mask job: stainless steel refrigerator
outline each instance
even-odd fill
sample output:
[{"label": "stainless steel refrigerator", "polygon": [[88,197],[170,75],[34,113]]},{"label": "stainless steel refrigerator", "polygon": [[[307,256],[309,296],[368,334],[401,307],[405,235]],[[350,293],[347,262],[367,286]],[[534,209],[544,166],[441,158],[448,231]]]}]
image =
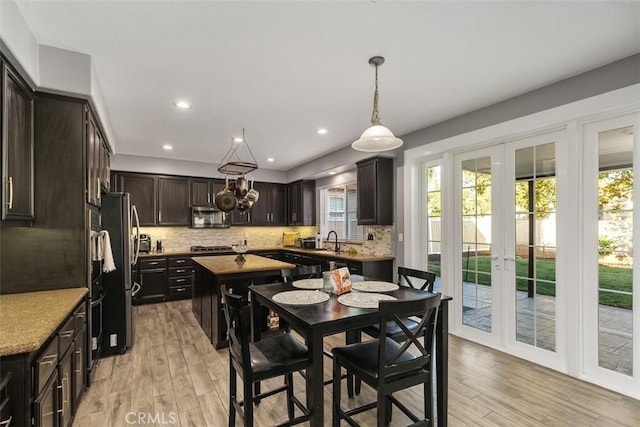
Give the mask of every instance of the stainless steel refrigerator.
[{"label": "stainless steel refrigerator", "polygon": [[134,281],[132,274],[132,265],[137,262],[138,249],[132,234],[139,233],[139,223],[135,206],[130,205],[130,197],[128,193],[108,193],[102,195],[100,212],[102,219],[102,229],[108,231],[115,266],[115,270],[102,273],[102,283],[105,294],[103,302],[103,339],[101,349],[101,355],[106,355],[126,352],[133,344],[133,334],[134,320],[132,302],[132,298],[139,286]]}]

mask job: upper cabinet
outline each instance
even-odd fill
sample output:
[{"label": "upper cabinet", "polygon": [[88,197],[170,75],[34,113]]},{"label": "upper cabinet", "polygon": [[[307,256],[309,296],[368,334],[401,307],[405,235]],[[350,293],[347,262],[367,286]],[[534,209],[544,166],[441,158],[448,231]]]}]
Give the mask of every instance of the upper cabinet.
[{"label": "upper cabinet", "polygon": [[225,184],[224,180],[220,179],[190,178],[191,202],[191,206],[211,206],[215,204],[215,195],[223,188]]},{"label": "upper cabinet", "polygon": [[357,162],[357,216],[359,225],[391,225],[393,222],[393,159],[382,157],[375,157]]},{"label": "upper cabinet", "polygon": [[286,186],[283,184],[260,182],[255,182],[253,188],[259,192],[259,199],[253,206],[251,210],[251,221],[252,225],[287,225],[286,206]]},{"label": "upper cabinet", "polygon": [[157,203],[156,192],[157,180],[155,175],[134,173],[122,173],[118,172],[115,177],[115,181],[117,191],[130,193],[131,204],[136,206],[141,226],[152,226],[157,225],[156,219]]},{"label": "upper cabinet", "polygon": [[315,203],[316,197],[315,184],[315,180],[300,180],[289,184],[287,189],[288,201],[288,225],[295,225],[311,226],[316,224],[316,214]]},{"label": "upper cabinet", "polygon": [[34,119],[34,103],[32,91],[7,64],[0,60],[2,106],[1,104],[2,118],[2,220],[32,221],[34,217],[34,133],[33,129]]},{"label": "upper cabinet", "polygon": [[86,120],[87,172],[87,202],[100,207],[101,202],[100,197],[102,191],[110,192],[110,162],[109,153],[106,142],[101,132],[94,116],[88,106],[85,107]]},{"label": "upper cabinet", "polygon": [[190,213],[189,179],[185,178],[160,176],[158,179],[158,208],[157,225],[189,225]]}]

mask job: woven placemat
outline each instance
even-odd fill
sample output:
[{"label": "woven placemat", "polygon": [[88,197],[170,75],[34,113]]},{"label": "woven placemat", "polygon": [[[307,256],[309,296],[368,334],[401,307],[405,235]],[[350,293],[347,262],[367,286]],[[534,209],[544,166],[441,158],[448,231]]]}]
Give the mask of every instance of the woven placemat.
[{"label": "woven placemat", "polygon": [[286,305],[310,305],[322,303],[329,299],[329,294],[315,290],[295,290],[293,291],[286,291],[275,294],[272,298],[274,302]]},{"label": "woven placemat", "polygon": [[345,294],[338,297],[338,302],[344,305],[357,308],[377,309],[378,307],[379,301],[383,300],[387,301],[393,300],[397,300],[397,298],[389,295],[373,293],[358,293],[350,292],[352,293]]},{"label": "woven placemat", "polygon": [[352,282],[352,289],[364,292],[386,292],[393,291],[399,289],[398,285],[394,283],[381,281],[364,281],[360,282]]},{"label": "woven placemat", "polygon": [[292,286],[296,288],[303,289],[310,289],[314,290],[323,288],[323,278],[312,278],[310,279],[303,279],[297,280],[292,282]]}]

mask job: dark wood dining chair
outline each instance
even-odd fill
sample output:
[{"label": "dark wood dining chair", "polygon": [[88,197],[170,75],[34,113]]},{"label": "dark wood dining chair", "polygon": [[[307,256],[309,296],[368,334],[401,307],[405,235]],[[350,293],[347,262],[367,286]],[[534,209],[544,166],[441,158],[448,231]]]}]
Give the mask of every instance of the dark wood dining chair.
[{"label": "dark wood dining chair", "polygon": [[322,269],[321,265],[311,265],[309,266],[301,266],[291,269],[285,269],[281,270],[282,278],[284,283],[289,283],[299,279],[322,278]]},{"label": "dark wood dining chair", "polygon": [[[438,308],[440,303],[440,293],[416,300],[381,301],[379,305],[379,326],[381,333],[380,338],[363,342],[333,348],[333,426],[339,426],[342,419],[346,420],[352,426],[360,425],[353,420],[352,416],[377,407],[377,424],[382,427],[391,421],[392,405],[396,406],[417,425],[433,425],[432,368],[432,358],[434,347],[434,334]],[[341,387],[340,380],[343,367],[358,379],[376,390],[377,401],[345,411],[340,405],[341,397]],[[418,385],[423,383],[424,417],[420,419],[395,397],[392,393]],[[416,330],[408,330],[402,320],[415,315],[421,319]],[[392,323],[402,331],[403,338],[390,339],[387,335],[387,329]]]},{"label": "dark wood dining chair", "polygon": [[[404,267],[398,267],[398,280],[397,284],[400,286],[407,286],[416,289],[432,292],[436,277],[434,273],[426,271],[417,270]],[[386,329],[386,336],[391,338],[398,337],[402,338],[403,334],[401,329],[393,324],[389,324]],[[378,338],[380,334],[379,324],[364,327],[361,331],[374,338]],[[401,321],[408,328],[414,331],[418,324],[417,320],[406,318]]]},{"label": "dark wood dining chair", "polygon": [[[293,394],[293,373],[307,368],[310,364],[308,349],[303,343],[288,333],[283,333],[252,343],[248,340],[251,336],[250,325],[250,309],[241,295],[234,294],[224,286],[221,289],[224,301],[224,312],[228,327],[229,349],[229,426],[235,426],[236,413],[241,417],[244,426],[253,426],[254,412],[254,403],[258,404],[260,400],[276,394],[285,391],[289,421],[279,425],[291,426],[310,420],[310,412]],[[265,392],[254,392],[253,385],[265,380],[284,375],[284,385]],[[237,375],[243,380],[243,401],[238,401],[237,386]],[[295,417],[296,405],[304,415]]]}]

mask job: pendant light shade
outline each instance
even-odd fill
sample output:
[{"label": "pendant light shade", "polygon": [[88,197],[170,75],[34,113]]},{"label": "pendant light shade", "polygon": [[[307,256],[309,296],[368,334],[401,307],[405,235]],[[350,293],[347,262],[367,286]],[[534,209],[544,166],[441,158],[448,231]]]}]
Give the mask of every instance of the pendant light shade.
[{"label": "pendant light shade", "polygon": [[369,64],[375,67],[375,84],[374,101],[371,122],[371,126],[364,131],[358,140],[352,143],[352,149],[365,152],[381,152],[395,149],[403,145],[403,141],[395,136],[390,129],[382,125],[378,116],[378,67],[384,63],[384,57],[376,56],[369,59]]}]

